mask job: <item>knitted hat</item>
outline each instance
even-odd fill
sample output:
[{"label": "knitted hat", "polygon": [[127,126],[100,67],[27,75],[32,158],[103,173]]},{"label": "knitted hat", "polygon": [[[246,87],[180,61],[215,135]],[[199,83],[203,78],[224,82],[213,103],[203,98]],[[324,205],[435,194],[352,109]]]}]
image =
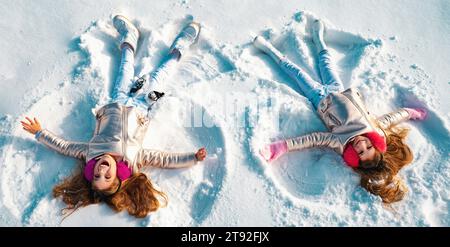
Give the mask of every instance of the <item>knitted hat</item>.
[{"label": "knitted hat", "polygon": [[[351,144],[352,143],[347,143],[342,156],[347,165],[351,167],[356,168],[359,166],[360,159],[358,154]],[[380,152],[382,153],[386,152],[387,148],[385,137],[381,135],[374,131],[373,132],[369,132],[362,135],[366,137],[371,141],[371,142],[374,147]]]}]

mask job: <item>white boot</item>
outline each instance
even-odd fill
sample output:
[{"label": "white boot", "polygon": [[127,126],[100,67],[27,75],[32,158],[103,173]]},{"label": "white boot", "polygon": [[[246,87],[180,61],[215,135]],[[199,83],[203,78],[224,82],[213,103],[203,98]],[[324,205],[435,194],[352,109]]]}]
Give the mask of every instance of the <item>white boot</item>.
[{"label": "white boot", "polygon": [[183,29],[177,36],[170,47],[169,52],[169,53],[173,53],[177,55],[179,60],[181,56],[181,55],[185,53],[186,50],[198,40],[199,35],[201,28],[200,24],[196,22],[191,22],[190,24],[183,28]]},{"label": "white boot", "polygon": [[121,36],[120,44],[120,48],[122,48],[122,43],[127,43],[132,48],[134,52],[136,52],[138,39],[139,39],[139,33],[138,29],[134,26],[134,24],[125,17],[121,15],[116,15],[113,19],[113,24],[114,26]]},{"label": "white boot", "polygon": [[324,24],[318,19],[317,19],[313,22],[312,27],[312,38],[313,42],[315,45],[318,53],[319,53],[327,48],[324,41]]},{"label": "white boot", "polygon": [[284,58],[284,55],[279,51],[269,42],[263,37],[261,36],[256,36],[253,41],[253,45],[260,50],[267,54],[278,63]]}]

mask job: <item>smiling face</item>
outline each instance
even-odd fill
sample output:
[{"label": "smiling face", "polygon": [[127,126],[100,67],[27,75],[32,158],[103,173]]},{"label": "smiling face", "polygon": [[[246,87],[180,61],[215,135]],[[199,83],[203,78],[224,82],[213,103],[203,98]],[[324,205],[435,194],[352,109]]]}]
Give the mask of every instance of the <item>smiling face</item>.
[{"label": "smiling face", "polygon": [[360,160],[363,162],[373,160],[374,157],[376,152],[375,148],[369,138],[361,135],[359,136],[355,137],[352,143],[353,148],[354,148],[358,155]]},{"label": "smiling face", "polygon": [[117,164],[115,160],[111,155],[105,154],[98,159],[94,167],[94,176],[92,182],[92,186],[96,189],[101,191],[109,189],[112,185],[117,176]]}]

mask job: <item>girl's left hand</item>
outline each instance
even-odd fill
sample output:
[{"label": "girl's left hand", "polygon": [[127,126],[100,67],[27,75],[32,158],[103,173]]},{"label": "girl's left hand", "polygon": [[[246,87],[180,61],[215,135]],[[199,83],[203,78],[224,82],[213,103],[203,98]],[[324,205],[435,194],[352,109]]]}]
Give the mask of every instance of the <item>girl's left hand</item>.
[{"label": "girl's left hand", "polygon": [[195,155],[195,156],[198,161],[202,161],[206,158],[207,154],[207,152],[205,148],[203,147],[204,148],[200,148]]},{"label": "girl's left hand", "polygon": [[404,108],[409,114],[410,115],[410,119],[415,120],[423,120],[425,119],[427,115],[427,111],[425,109],[421,108]]},{"label": "girl's left hand", "polygon": [[28,120],[28,122],[22,121],[21,122],[23,129],[32,134],[36,134],[38,132],[42,130],[41,126],[39,122],[35,117],[34,120],[34,121],[27,117],[26,116],[26,120]]}]

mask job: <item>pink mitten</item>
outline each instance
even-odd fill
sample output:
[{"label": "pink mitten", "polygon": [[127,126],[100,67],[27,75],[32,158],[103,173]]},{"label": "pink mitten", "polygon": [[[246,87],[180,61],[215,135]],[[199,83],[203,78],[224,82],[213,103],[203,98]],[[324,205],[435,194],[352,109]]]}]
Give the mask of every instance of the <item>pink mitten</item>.
[{"label": "pink mitten", "polygon": [[264,146],[260,151],[261,156],[266,160],[266,161],[271,162],[275,160],[282,155],[288,151],[288,149],[286,141],[282,140],[283,141],[278,141]]},{"label": "pink mitten", "polygon": [[410,115],[410,119],[415,120],[423,120],[425,119],[427,115],[427,111],[425,109],[421,108],[404,108],[409,114]]}]

